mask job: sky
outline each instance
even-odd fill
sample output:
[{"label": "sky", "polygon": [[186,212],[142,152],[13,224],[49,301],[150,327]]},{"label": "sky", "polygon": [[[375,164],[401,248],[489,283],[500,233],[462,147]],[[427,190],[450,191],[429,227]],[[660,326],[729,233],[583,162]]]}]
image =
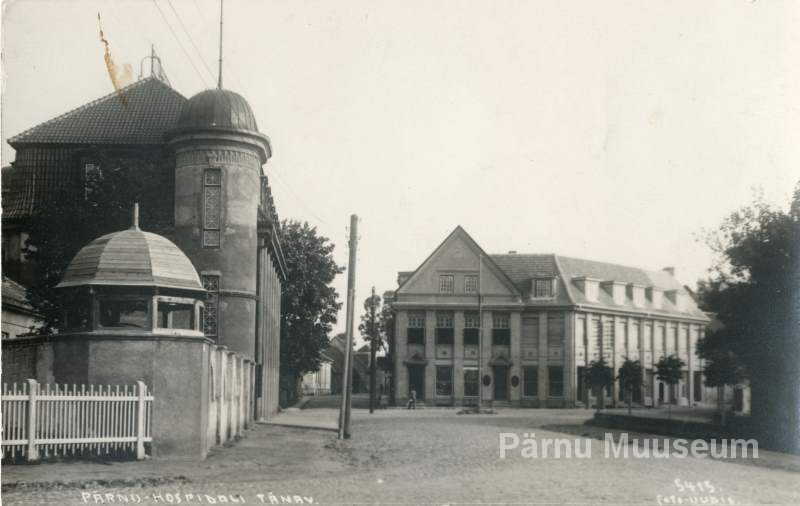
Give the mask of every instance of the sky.
[{"label": "sky", "polygon": [[[768,201],[785,207],[800,176],[800,2],[751,0],[646,2],[622,1],[316,0],[224,0],[224,86],[244,95],[254,110],[261,131],[271,137],[273,156],[266,165],[280,217],[307,221],[336,245],[336,261],[346,266],[349,215],[360,216],[355,318],[373,285],[379,293],[396,288],[397,270],[414,270],[457,225],[462,225],[487,252],[556,253],[653,269],[674,265],[679,281],[691,286],[704,277],[714,258],[701,237],[734,210],[750,201],[756,188]],[[6,140],[12,135],[112,91],[99,34],[98,16],[116,64],[130,64],[136,80],[140,62],[154,44],[173,87],[187,97],[216,84],[219,6],[218,0],[6,0],[3,4],[2,164],[14,159]],[[347,291],[344,273],[335,282],[343,302]],[[343,310],[336,330],[345,328]]]}]

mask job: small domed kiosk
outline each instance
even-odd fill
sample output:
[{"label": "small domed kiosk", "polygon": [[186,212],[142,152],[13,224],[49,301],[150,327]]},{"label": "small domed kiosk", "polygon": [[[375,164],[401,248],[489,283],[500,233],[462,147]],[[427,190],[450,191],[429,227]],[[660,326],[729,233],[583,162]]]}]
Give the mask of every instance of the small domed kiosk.
[{"label": "small domed kiosk", "polygon": [[173,335],[203,337],[201,321],[205,291],[190,260],[174,243],[162,236],[138,229],[138,204],[134,211],[133,225],[129,229],[105,235],[95,240],[80,250],[70,263],[58,288],[69,293],[66,298],[69,302],[64,309],[65,332],[116,334],[136,334]]},{"label": "small domed kiosk", "polygon": [[191,261],[174,243],[162,236],[140,230],[138,224],[138,206],[135,206],[133,224],[129,229],[102,236],[81,249],[70,263],[58,288],[66,295],[65,324],[62,331],[52,336],[43,336],[38,353],[49,358],[37,362],[47,377],[37,378],[42,383],[101,385],[132,385],[141,380],[152,394],[152,455],[159,457],[204,457],[214,441],[209,439],[209,392],[212,355],[218,348],[202,332],[203,301],[206,293]]}]

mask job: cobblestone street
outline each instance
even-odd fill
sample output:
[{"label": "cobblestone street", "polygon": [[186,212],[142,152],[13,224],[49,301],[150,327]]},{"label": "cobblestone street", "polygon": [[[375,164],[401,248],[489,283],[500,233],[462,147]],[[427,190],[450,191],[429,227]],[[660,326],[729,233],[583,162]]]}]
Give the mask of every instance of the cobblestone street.
[{"label": "cobblestone street", "polygon": [[[458,415],[456,410],[432,409],[411,411],[391,409],[369,414],[361,409],[354,412],[353,439],[337,442],[334,432],[260,425],[234,446],[217,450],[203,463],[156,461],[112,464],[67,463],[4,467],[3,479],[5,504],[76,504],[130,500],[146,503],[205,503],[241,500],[251,503],[269,502],[269,493],[279,502],[311,500],[324,504],[383,503],[408,504],[485,503],[658,504],[658,497],[681,496],[687,505],[693,496],[709,496],[700,492],[680,491],[675,482],[709,481],[715,489],[714,497],[724,505],[730,498],[737,504],[799,504],[798,473],[708,459],[642,459],[604,458],[604,443],[592,440],[592,459],[522,459],[519,451],[509,452],[506,459],[499,459],[499,432],[536,433],[536,439],[576,437],[537,428],[546,424],[579,424],[589,414],[581,410],[505,410],[493,415]],[[73,484],[65,486],[24,487],[24,483],[46,481]],[[168,484],[151,486],[155,479],[168,480]],[[309,417],[318,410],[306,410]]]}]

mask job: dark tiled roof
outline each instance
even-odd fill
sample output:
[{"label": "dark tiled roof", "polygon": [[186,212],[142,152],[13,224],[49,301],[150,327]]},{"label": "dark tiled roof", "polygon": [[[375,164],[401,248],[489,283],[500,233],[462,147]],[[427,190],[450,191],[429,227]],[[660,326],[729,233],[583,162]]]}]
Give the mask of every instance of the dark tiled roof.
[{"label": "dark tiled roof", "polygon": [[[558,267],[553,254],[491,254],[491,258],[500,269],[509,277],[521,294],[526,297],[530,296],[533,278],[551,278],[558,277]],[[535,305],[570,304],[571,302],[560,278],[559,285],[556,290],[556,299],[528,299],[526,304]]]},{"label": "dark tiled roof", "polygon": [[29,312],[33,310],[33,309],[27,299],[27,292],[25,287],[3,275],[2,280],[2,304],[4,308],[13,308]]},{"label": "dark tiled roof", "polygon": [[70,111],[27,130],[9,139],[9,144],[16,148],[20,145],[41,143],[48,144],[161,144],[165,133],[176,126],[183,107],[187,100],[176,91],[161,81],[152,76],[138,81],[126,87]]}]

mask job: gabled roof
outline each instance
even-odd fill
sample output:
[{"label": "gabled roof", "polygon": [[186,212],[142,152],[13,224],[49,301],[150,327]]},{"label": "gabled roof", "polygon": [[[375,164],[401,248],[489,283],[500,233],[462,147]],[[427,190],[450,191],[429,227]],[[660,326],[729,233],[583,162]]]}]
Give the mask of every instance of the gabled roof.
[{"label": "gabled roof", "polygon": [[4,275],[2,277],[2,305],[4,309],[14,310],[30,314],[34,311],[27,298],[27,291],[25,287],[16,282]]},{"label": "gabled roof", "polygon": [[161,144],[165,133],[175,127],[183,107],[187,99],[165,83],[154,77],[148,77],[135,82],[130,85],[31,128],[9,139],[9,144],[16,149],[27,144],[135,144]]},{"label": "gabled roof", "polygon": [[458,225],[420,265],[395,291],[396,294],[402,292],[403,288],[411,282],[450,240],[457,237],[462,239],[466,243],[468,247],[485,260],[483,265],[494,273],[509,290],[516,295],[520,295],[519,291],[515,285],[505,272],[497,265],[491,256],[487,254],[473,238],[459,225]]},{"label": "gabled roof", "polygon": [[[701,311],[684,286],[669,272],[644,269],[622,265],[550,254],[498,254],[486,255],[480,247],[459,225],[409,277],[398,287],[398,292],[416,277],[423,268],[454,235],[462,236],[470,247],[484,256],[485,265],[493,266],[497,273],[513,287],[516,294],[520,295],[526,306],[557,306],[578,304],[601,307],[611,310],[659,313],[708,320],[707,316]],[[597,301],[589,301],[573,280],[580,277],[593,278],[602,281],[614,281],[659,289],[664,292],[675,291],[686,296],[685,310],[680,311],[668,297],[663,297],[661,307],[655,308],[649,299],[644,306],[635,306],[626,293],[625,304],[616,304],[612,295],[602,288]],[[531,298],[532,281],[537,278],[556,279],[557,283],[555,296],[551,298]]]},{"label": "gabled roof", "polygon": [[[698,307],[688,292],[676,278],[666,271],[657,271],[603,262],[561,256],[557,256],[557,262],[561,269],[561,273],[570,296],[575,303],[582,304],[592,304],[572,281],[575,277],[587,277],[605,281],[618,281],[627,284],[636,284],[646,287],[652,287],[660,289],[665,292],[674,290],[685,295],[687,299],[684,314],[706,319],[706,315]],[[668,298],[664,296],[661,308],[654,308],[649,300],[642,310],[669,313],[681,313]],[[595,304],[613,307],[621,307],[615,303],[612,296],[607,291],[600,289],[599,294],[599,299]],[[632,301],[626,297],[626,304],[622,307],[632,307]]]},{"label": "gabled roof", "polygon": [[491,258],[512,281],[520,293],[529,298],[532,287],[532,280],[538,278],[558,278],[555,299],[530,299],[525,302],[529,305],[571,304],[572,302],[560,276],[555,254],[492,254]]}]

